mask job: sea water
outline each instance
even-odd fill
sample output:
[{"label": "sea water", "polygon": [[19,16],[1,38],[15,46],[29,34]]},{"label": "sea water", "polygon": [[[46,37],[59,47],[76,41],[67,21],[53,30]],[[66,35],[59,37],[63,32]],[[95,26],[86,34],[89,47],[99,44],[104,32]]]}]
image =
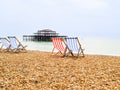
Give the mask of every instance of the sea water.
[{"label": "sea water", "polygon": [[89,54],[94,54],[107,55],[120,56],[120,38],[112,38],[98,37],[88,37],[90,38],[86,38],[83,40],[83,44],[85,48],[85,52]]},{"label": "sea water", "polygon": [[[81,44],[83,49],[85,49],[84,52],[86,54],[94,54],[103,55],[107,55],[120,56],[120,39],[118,38],[111,38],[95,37],[87,37],[85,38],[79,38]],[[37,50],[42,51],[51,52],[53,48],[53,46],[52,42],[48,42],[38,41],[40,42],[34,41],[24,41],[22,42],[23,44],[28,46],[27,49],[30,50]]]}]

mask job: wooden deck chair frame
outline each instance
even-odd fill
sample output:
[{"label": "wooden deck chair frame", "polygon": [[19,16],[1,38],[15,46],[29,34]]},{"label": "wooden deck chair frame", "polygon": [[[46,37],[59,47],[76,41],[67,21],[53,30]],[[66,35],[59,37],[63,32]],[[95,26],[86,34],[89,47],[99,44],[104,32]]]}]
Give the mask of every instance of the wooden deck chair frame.
[{"label": "wooden deck chair frame", "polygon": [[15,52],[18,52],[22,50],[23,52],[23,50],[26,51],[26,47],[28,46],[23,46],[21,42],[20,42],[16,36],[8,36],[8,38],[10,42],[11,46],[10,47],[11,50]]},{"label": "wooden deck chair frame", "polygon": [[[51,38],[53,46],[52,53],[53,55],[56,55],[60,53],[61,54],[64,56],[65,56],[65,52],[67,51],[67,48],[63,41],[63,38],[59,37],[53,37]],[[59,51],[54,54],[55,50]]]},{"label": "wooden deck chair frame", "polygon": [[[83,50],[82,47],[78,38],[79,37],[67,37],[66,39],[65,37],[65,41],[64,39],[66,46],[70,49],[68,50],[72,52],[69,52],[73,54],[73,56],[77,56],[78,57],[80,53],[84,58],[84,51],[83,53],[84,48]],[[74,54],[74,51],[76,51],[77,55]],[[66,53],[66,55],[69,55],[69,53]]]},{"label": "wooden deck chair frame", "polygon": [[10,43],[8,39],[6,38],[0,38],[1,44],[2,44],[0,48],[0,51],[5,51],[5,52],[10,50]]}]

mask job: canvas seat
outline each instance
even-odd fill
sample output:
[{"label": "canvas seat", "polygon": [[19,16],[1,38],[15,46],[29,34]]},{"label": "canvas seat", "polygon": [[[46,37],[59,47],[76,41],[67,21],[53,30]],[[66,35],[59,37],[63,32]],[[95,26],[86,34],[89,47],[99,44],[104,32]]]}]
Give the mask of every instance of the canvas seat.
[{"label": "canvas seat", "polygon": [[8,39],[6,38],[0,38],[1,44],[0,51],[9,51],[10,47],[10,43]]},{"label": "canvas seat", "polygon": [[59,37],[55,37],[51,38],[53,45],[52,55],[55,51],[56,50],[57,50],[55,54],[55,55],[59,53],[61,53],[64,57],[65,55],[66,50],[67,52],[67,48],[63,41],[63,39]]},{"label": "canvas seat", "polygon": [[[84,58],[84,53],[82,47],[78,38],[79,37],[67,37],[66,39],[65,37],[65,43],[68,48],[69,48],[69,52],[70,50],[73,54],[73,55],[78,57],[80,53]],[[66,54],[67,55],[70,53]],[[77,55],[76,56],[76,54],[77,54]]]},{"label": "canvas seat", "polygon": [[23,46],[21,42],[16,38],[18,37],[12,36],[8,36],[8,38],[10,42],[11,46],[10,44],[10,49],[13,51],[17,52],[18,50],[18,52],[22,50],[26,51],[26,47],[28,46]]}]

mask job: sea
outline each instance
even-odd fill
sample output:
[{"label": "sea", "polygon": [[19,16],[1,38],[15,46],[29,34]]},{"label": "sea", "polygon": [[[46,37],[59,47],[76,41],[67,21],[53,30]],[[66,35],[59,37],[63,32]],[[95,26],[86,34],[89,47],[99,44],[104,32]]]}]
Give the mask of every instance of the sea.
[{"label": "sea", "polygon": [[[81,44],[83,49],[84,49],[84,53],[86,54],[99,55],[105,55],[116,56],[120,56],[120,38],[115,38],[99,37],[90,37],[80,38],[79,36],[79,40]],[[27,45],[27,50],[36,50],[40,51],[51,52],[53,48],[53,46],[52,42],[40,41],[22,41],[23,45]]]}]

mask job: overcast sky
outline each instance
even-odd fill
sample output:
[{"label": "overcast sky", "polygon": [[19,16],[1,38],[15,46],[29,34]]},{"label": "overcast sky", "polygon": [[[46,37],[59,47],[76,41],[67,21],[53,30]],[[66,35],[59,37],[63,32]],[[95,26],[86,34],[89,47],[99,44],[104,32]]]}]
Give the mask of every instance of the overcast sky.
[{"label": "overcast sky", "polygon": [[120,0],[0,0],[0,37],[12,35],[20,36],[28,34],[32,34],[38,30],[39,29],[50,29],[54,30],[63,35],[84,37],[89,36],[101,36],[112,37],[110,36],[116,37],[120,37]]}]

